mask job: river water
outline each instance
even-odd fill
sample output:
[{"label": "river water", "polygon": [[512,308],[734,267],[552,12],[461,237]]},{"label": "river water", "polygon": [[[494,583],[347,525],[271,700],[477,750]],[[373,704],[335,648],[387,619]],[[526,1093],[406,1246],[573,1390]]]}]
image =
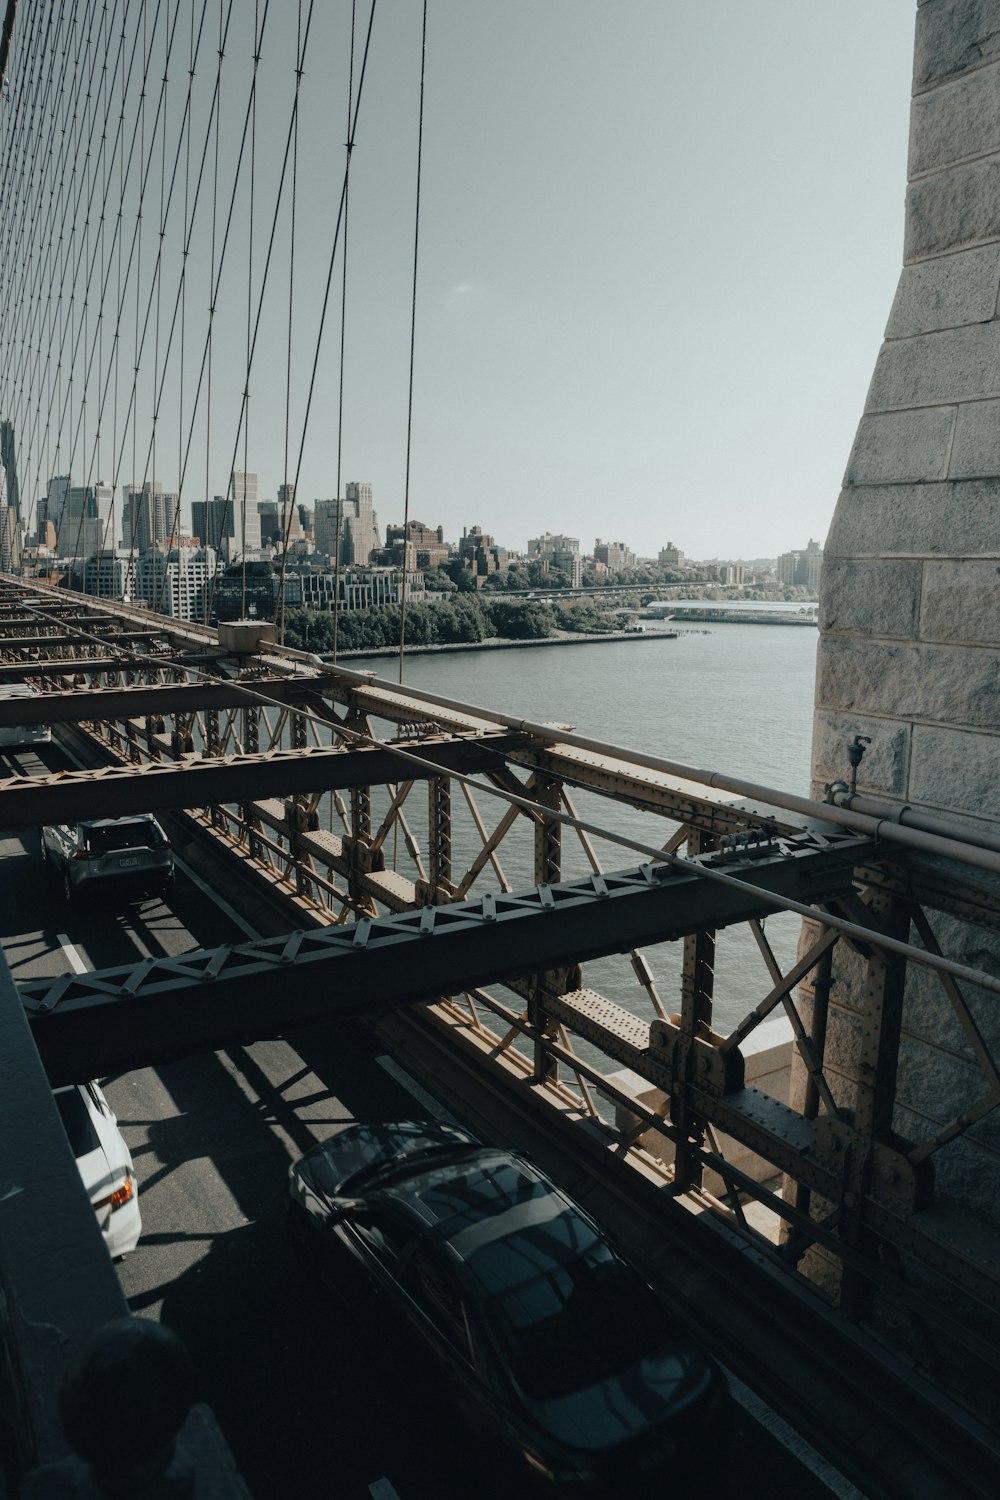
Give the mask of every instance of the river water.
[{"label": "river water", "polygon": [[[682,627],[678,637],[530,649],[486,649],[408,657],[403,681],[472,704],[529,719],[575,727],[581,733],[630,748],[644,750],[706,771],[717,770],[802,795],[808,792],[812,710],[818,631],[808,626],[721,624],[710,627]],[[739,927],[719,933],[716,963],[716,1025],[728,1031],[771,987],[750,932]],[[581,817],[660,846],[670,834],[672,823],[579,791],[573,801]],[[636,984],[627,956],[587,963],[583,982],[638,1013],[648,1014],[648,1002]],[[513,830],[499,850],[504,876],[515,889],[534,883],[530,830]],[[681,944],[663,944],[645,951],[667,1010],[678,1005]],[[777,915],[768,919],[765,932],[783,969],[794,961],[800,919]],[[482,844],[456,791],[455,876],[460,878]],[[593,845],[605,870],[621,869],[640,862],[641,856],[601,840]],[[574,834],[564,834],[564,873],[585,874],[591,867]],[[343,665],[396,681],[399,665],[389,658],[347,660]],[[486,795],[476,798],[485,824],[492,831],[505,807]],[[498,876],[488,868],[470,893],[499,888]],[[426,831],[416,807],[410,821],[418,842],[425,848]],[[409,869],[404,850],[398,852],[400,870]]]}]

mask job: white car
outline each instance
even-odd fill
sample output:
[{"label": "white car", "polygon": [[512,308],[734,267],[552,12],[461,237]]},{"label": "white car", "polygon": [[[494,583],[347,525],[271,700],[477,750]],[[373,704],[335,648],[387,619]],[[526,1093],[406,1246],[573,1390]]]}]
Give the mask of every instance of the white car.
[{"label": "white car", "polygon": [[93,1205],[104,1240],[113,1258],[119,1258],[135,1248],[141,1232],[141,1221],[138,1203],[138,1188],[131,1156],[103,1092],[94,1081],[55,1089],[54,1097],[85,1188]]}]

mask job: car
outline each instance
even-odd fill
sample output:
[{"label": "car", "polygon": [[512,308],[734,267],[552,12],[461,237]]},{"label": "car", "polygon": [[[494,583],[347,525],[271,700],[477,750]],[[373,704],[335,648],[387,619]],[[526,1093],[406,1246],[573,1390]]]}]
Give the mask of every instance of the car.
[{"label": "car", "polygon": [[62,1122],[105,1242],[112,1257],[117,1259],[134,1250],[141,1234],[141,1219],[138,1201],[138,1187],[130,1152],[117,1126],[117,1120],[98,1084],[91,1081],[57,1088],[53,1092]]},{"label": "car", "polygon": [[40,831],[40,849],[42,860],[51,864],[61,876],[66,900],[108,885],[139,890],[165,890],[174,879],[174,857],[169,838],[152,814],[136,814],[117,818],[96,819],[73,825],[46,825]]},{"label": "car", "polygon": [[[650,1287],[589,1216],[522,1154],[486,1145],[458,1125],[408,1122],[348,1125],[290,1166],[287,1209],[291,1242],[324,1287],[355,1309],[361,1292],[374,1317],[388,1314],[392,1341],[385,1344],[386,1368],[400,1368],[396,1337],[445,1376],[473,1427],[498,1440],[520,1475],[520,1486],[559,1496],[663,1495],[664,1486],[719,1458],[728,1420],[729,1391],[717,1364],[677,1326]],[[406,1366],[401,1380],[412,1381],[415,1373]]]},{"label": "car", "polygon": [[[42,743],[49,743],[51,739],[51,728],[49,724],[41,722],[27,724],[4,726],[0,725],[0,746],[21,746]],[[28,683],[0,683],[0,700],[23,700],[36,699],[41,700],[43,696],[38,689]],[[39,712],[43,711],[39,705]]]}]

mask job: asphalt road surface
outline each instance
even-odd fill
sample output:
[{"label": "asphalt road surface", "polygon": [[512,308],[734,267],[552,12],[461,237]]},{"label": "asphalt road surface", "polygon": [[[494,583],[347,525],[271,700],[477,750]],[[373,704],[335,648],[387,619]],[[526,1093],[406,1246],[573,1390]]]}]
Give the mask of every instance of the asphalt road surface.
[{"label": "asphalt road surface", "polygon": [[[137,1249],[118,1264],[121,1282],[133,1313],[162,1321],[181,1336],[195,1361],[197,1398],[211,1405],[255,1500],[319,1497],[329,1500],[462,1500],[521,1491],[498,1482],[495,1455],[483,1450],[455,1417],[445,1394],[402,1361],[385,1333],[374,1336],[364,1320],[322,1303],[290,1252],[284,1229],[284,1193],[289,1163],[315,1143],[354,1119],[421,1118],[436,1105],[409,1083],[399,1065],[379,1057],[363,1027],[316,1024],[272,1039],[100,1080],[135,1160],[144,1230]],[[182,868],[167,899],[122,897],[66,903],[54,874],[40,863],[36,832],[0,836],[5,898],[0,911],[0,940],[16,981],[82,969],[93,969],[240,940],[250,930],[207,885]],[[740,1408],[741,1479],[733,1492],[707,1453],[703,1493],[777,1497],[854,1497],[860,1492],[836,1483],[833,1490],[795,1459],[786,1446]],[[67,764],[57,746],[0,754],[0,775],[37,773]]]}]

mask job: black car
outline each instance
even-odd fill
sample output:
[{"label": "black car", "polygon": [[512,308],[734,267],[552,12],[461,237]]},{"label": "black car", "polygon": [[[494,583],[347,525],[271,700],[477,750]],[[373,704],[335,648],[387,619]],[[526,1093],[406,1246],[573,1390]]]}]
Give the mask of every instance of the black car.
[{"label": "black car", "polygon": [[399,1332],[413,1334],[450,1380],[472,1425],[504,1442],[524,1475],[552,1495],[664,1495],[664,1485],[717,1458],[726,1427],[728,1396],[721,1372],[701,1349],[679,1331],[640,1274],[615,1251],[593,1221],[523,1156],[481,1144],[462,1128],[441,1124],[397,1123],[350,1126],[310,1151],[289,1170],[289,1229],[296,1247],[334,1292],[355,1304],[360,1285],[375,1296],[371,1311],[388,1312]]}]

